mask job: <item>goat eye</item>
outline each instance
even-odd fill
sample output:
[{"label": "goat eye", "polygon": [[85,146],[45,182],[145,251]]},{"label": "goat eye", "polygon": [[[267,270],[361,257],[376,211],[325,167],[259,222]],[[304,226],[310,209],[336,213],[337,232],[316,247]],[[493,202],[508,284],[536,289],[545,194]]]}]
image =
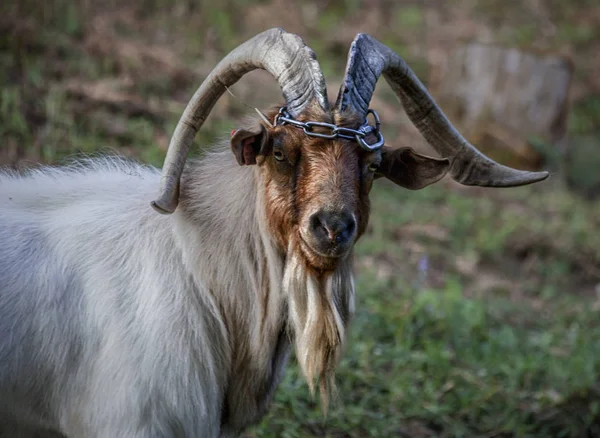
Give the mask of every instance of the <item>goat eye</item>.
[{"label": "goat eye", "polygon": [[275,149],[273,153],[274,158],[278,161],[283,161],[285,158],[284,152],[278,149]]},{"label": "goat eye", "polygon": [[368,170],[371,172],[376,172],[380,166],[378,163],[372,163],[368,166]]}]

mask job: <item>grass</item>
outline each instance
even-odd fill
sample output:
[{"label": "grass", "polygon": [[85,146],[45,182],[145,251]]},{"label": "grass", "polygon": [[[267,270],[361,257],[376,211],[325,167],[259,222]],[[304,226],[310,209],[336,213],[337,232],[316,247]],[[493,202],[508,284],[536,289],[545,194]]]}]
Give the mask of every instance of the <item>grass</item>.
[{"label": "grass", "polygon": [[[574,175],[563,184],[558,176],[539,186],[507,190],[462,188],[446,181],[418,192],[405,191],[378,181],[372,195],[373,211],[369,230],[356,247],[358,303],[345,354],[337,374],[338,398],[325,418],[292,361],[267,418],[247,432],[245,437],[562,437],[600,436],[600,232],[600,201],[588,201],[564,187],[585,184],[588,196],[596,191],[600,117],[599,96],[589,84],[597,73],[590,54],[599,45],[594,1],[540,1],[558,28],[554,37],[543,36],[529,18],[532,13],[525,4],[507,8],[505,1],[457,2],[462,15],[480,23],[492,23],[498,39],[508,43],[576,47],[577,86],[589,91],[575,101],[568,126],[578,152],[569,162]],[[77,153],[118,153],[160,166],[178,116],[200,79],[221,54],[266,25],[250,13],[267,3],[228,0],[211,9],[204,2],[145,0],[117,10],[118,4],[109,0],[104,8],[88,2],[53,0],[42,7],[30,0],[0,5],[0,78],[3,84],[0,94],[0,161],[6,163],[58,162]],[[434,2],[426,9],[416,2],[396,5],[385,1],[373,28],[366,27],[374,10],[357,1],[334,0],[310,22],[301,24],[310,35],[303,35],[317,53],[328,78],[343,71],[345,49],[336,38],[341,31],[369,31],[407,57],[419,76],[426,77],[428,62],[419,52],[424,46],[423,35],[433,38],[431,26],[452,24],[456,11]],[[231,131],[238,119],[250,112],[242,102],[270,101],[270,89],[247,78],[235,90],[239,98],[223,97],[195,141],[200,147]],[[380,111],[391,139],[400,129],[394,115]],[[396,108],[395,99],[383,91],[381,103]],[[93,90],[104,89],[99,99]]]}]

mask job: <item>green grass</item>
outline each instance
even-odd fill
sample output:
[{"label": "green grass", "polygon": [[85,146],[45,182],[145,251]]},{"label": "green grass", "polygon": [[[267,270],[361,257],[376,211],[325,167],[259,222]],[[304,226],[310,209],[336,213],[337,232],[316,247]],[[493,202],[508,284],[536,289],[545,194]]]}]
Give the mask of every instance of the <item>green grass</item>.
[{"label": "green grass", "polygon": [[[600,314],[600,201],[587,201],[567,190],[556,175],[539,186],[505,190],[458,189],[444,183],[413,193],[384,182],[375,183],[371,224],[356,249],[357,311],[337,375],[338,397],[325,418],[292,360],[268,417],[246,433],[246,437],[430,437],[567,437],[600,436]],[[0,21],[0,136],[0,162],[27,164],[33,162],[57,163],[76,154],[118,153],[160,166],[171,131],[207,64],[257,30],[245,21],[256,5],[244,0],[229,0],[209,9],[207,2],[142,0],[122,9],[112,0],[103,8],[88,2],[53,0],[42,7],[30,0],[2,3],[0,13],[9,20]],[[472,20],[497,26],[497,40],[515,44],[543,43],[552,48],[575,47],[577,86],[584,87],[594,78],[593,51],[599,37],[592,21],[577,22],[594,16],[594,1],[543,1],[558,31],[552,37],[543,36],[526,5],[487,0],[480,2],[457,2]],[[307,34],[302,35],[316,51],[328,79],[342,72],[347,48],[334,38],[346,26],[358,32],[372,10],[369,2],[335,0],[319,11],[314,22],[304,23]],[[398,4],[384,1],[376,36],[406,57],[419,76],[426,79],[429,67],[425,54],[418,55],[432,15],[417,2]],[[591,91],[575,103],[568,123],[576,151],[567,167],[574,171],[566,186],[584,185],[588,192],[597,191],[600,99]],[[248,109],[235,98],[229,107],[217,107],[196,138],[197,150],[230,132]],[[141,103],[141,112],[125,105],[72,96],[67,87],[73,83],[102,84],[109,80],[121,84],[110,91],[127,93]],[[169,48],[177,62],[147,59],[155,44]],[[114,49],[123,43],[139,43],[150,51],[120,54]],[[383,114],[390,139],[400,130],[393,114]],[[441,24],[453,19],[447,7],[433,2]],[[396,99],[388,92],[381,95],[384,104],[396,108]],[[110,29],[103,34],[102,21],[91,23],[105,12]],[[263,89],[247,92],[249,103]]]}]

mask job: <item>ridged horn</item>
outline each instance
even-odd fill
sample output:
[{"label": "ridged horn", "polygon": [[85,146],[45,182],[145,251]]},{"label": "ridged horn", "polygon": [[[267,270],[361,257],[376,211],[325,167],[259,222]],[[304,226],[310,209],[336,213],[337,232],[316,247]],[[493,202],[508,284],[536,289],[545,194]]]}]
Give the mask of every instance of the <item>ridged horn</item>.
[{"label": "ridged horn", "polygon": [[325,111],[329,111],[325,80],[314,53],[302,40],[299,36],[289,33],[277,27],[259,34],[234,49],[218,64],[200,86],[188,104],[177,125],[170,142],[162,172],[159,197],[151,204],[158,213],[169,214],[174,212],[178,204],[180,179],[189,150],[196,134],[208,116],[214,105],[228,87],[234,84],[245,74],[256,69],[266,70],[278,81],[287,105],[288,111],[292,116],[296,116],[310,106],[316,103]]},{"label": "ridged horn", "polygon": [[409,66],[399,55],[383,44],[367,34],[358,34],[352,44],[349,53],[345,76],[336,101],[336,109],[341,112],[349,111],[366,116],[370,101],[381,73],[402,103],[408,116],[430,145],[443,157],[451,160],[450,174],[454,180],[465,185],[501,187],[513,187],[537,182],[548,178],[548,172],[532,172],[513,169],[495,162],[471,145],[453,126]]}]

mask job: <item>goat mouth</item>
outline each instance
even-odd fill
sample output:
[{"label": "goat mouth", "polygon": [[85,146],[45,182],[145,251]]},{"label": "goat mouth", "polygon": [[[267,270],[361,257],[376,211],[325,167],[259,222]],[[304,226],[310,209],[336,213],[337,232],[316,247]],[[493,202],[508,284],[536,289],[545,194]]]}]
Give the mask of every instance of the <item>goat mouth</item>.
[{"label": "goat mouth", "polygon": [[301,251],[309,265],[320,270],[329,270],[334,269],[339,261],[347,256],[350,250],[345,250],[342,252],[337,252],[334,248],[332,253],[325,253],[319,250],[309,243],[303,236],[300,231],[298,235],[300,251]]}]

